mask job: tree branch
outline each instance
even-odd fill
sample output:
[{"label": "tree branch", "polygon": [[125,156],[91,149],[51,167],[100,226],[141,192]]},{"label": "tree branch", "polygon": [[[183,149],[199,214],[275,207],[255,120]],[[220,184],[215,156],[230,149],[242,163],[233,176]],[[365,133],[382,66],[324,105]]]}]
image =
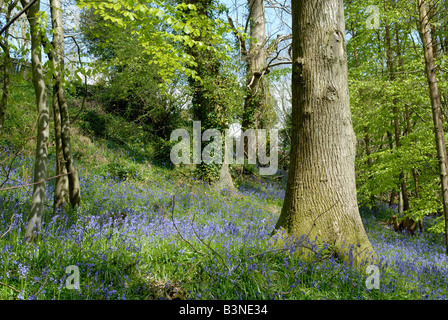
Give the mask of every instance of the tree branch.
[{"label": "tree branch", "polygon": [[23,14],[35,3],[38,1],[36,0],[31,0],[22,10],[7,23],[6,24],[0,31],[0,35],[9,28],[12,24],[13,23]]}]

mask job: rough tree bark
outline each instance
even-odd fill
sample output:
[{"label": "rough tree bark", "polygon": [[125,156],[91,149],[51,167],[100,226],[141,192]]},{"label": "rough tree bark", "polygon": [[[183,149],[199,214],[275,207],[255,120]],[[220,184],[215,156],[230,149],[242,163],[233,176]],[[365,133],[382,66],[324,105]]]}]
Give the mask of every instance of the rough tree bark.
[{"label": "rough tree bark", "polygon": [[[34,232],[40,230],[44,208],[44,204],[46,192],[47,164],[47,147],[49,135],[49,110],[47,104],[47,97],[42,64],[41,35],[41,27],[38,21],[38,14],[40,7],[40,0],[39,0],[28,9],[27,18],[30,26],[31,42],[32,81],[35,92],[38,117],[38,130],[35,157],[34,180],[35,184],[33,190],[31,205],[27,226],[25,232],[25,240],[30,242],[36,239]],[[24,8],[28,2],[25,0],[20,0]]]},{"label": "rough tree bark", "polygon": [[425,68],[429,89],[432,111],[436,146],[437,150],[443,202],[443,208],[445,219],[445,237],[446,251],[448,255],[448,170],[447,166],[448,162],[444,133],[441,106],[441,99],[439,93],[438,84],[436,74],[433,47],[431,39],[430,29],[425,0],[418,0],[420,36],[421,36],[425,60]]},{"label": "rough tree bark", "polygon": [[[345,40],[344,6],[342,0],[300,0],[292,2],[293,36],[292,101],[292,117],[293,125],[291,158],[286,193],[283,208],[275,229],[283,228],[290,234],[298,238],[306,235],[309,239],[332,244],[337,255],[347,261],[353,261],[357,266],[364,259],[374,257],[374,251],[369,241],[360,217],[357,200],[354,163],[356,138],[353,130],[349,103],[347,62]],[[349,247],[354,250],[350,256]]]}]

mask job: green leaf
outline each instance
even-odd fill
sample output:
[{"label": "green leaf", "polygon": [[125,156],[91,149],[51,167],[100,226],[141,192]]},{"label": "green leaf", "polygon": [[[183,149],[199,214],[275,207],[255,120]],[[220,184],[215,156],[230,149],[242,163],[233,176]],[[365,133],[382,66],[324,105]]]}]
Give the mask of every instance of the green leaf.
[{"label": "green leaf", "polygon": [[192,28],[190,27],[191,26],[185,25],[183,30],[186,34],[190,34],[192,30]]}]

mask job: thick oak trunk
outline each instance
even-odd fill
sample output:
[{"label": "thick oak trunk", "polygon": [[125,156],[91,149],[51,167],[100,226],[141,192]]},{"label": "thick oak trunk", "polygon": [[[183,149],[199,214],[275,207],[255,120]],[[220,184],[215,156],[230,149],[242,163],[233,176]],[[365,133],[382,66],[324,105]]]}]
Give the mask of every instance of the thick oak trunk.
[{"label": "thick oak trunk", "polygon": [[[284,205],[275,229],[284,228],[289,233],[299,238],[305,235],[311,240],[315,240],[333,245],[337,254],[345,260],[351,260],[358,264],[362,259],[372,257],[374,252],[366,233],[359,214],[355,182],[355,169],[354,165],[356,140],[352,125],[349,101],[347,63],[345,41],[344,7],[342,0],[292,1],[293,19],[292,119],[293,123],[291,160]],[[350,245],[354,250],[352,257],[349,253]]]}]

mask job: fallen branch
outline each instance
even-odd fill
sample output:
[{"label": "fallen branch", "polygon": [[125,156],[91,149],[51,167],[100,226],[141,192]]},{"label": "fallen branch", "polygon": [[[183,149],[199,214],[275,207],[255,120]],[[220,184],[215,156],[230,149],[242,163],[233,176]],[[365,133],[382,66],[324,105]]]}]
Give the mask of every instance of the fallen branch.
[{"label": "fallen branch", "polygon": [[[202,243],[208,248],[215,254],[219,257],[220,257],[222,261],[224,266],[226,267],[229,272],[230,270],[230,269],[227,265],[224,258],[219,254],[208,244],[203,241],[198,235],[192,225],[192,229],[195,235],[201,243]],[[195,213],[193,216],[192,223],[193,223],[195,217]]]},{"label": "fallen branch", "polygon": [[0,282],[0,285],[2,285],[7,287],[19,293],[21,292],[17,289],[13,287],[2,282]]},{"label": "fallen branch", "polygon": [[44,282],[41,287],[34,295],[36,297],[41,293],[42,289],[46,286],[48,279],[49,272],[46,277]]},{"label": "fallen branch", "polygon": [[175,201],[175,197],[173,194],[172,199],[172,207],[171,211],[172,221],[175,228],[179,235],[182,239],[184,241],[197,253],[204,255],[206,255],[206,254],[196,249],[189,241],[184,238],[179,230],[176,225],[174,221],[174,215]]},{"label": "fallen branch", "polygon": [[5,189],[0,189],[0,191],[4,191],[16,189],[23,187],[31,186],[43,183],[44,182],[57,178],[63,176],[69,175],[73,173],[75,171],[70,171],[70,172],[62,174],[45,179],[41,181],[36,182],[28,184],[21,185],[12,187],[4,188]]}]

